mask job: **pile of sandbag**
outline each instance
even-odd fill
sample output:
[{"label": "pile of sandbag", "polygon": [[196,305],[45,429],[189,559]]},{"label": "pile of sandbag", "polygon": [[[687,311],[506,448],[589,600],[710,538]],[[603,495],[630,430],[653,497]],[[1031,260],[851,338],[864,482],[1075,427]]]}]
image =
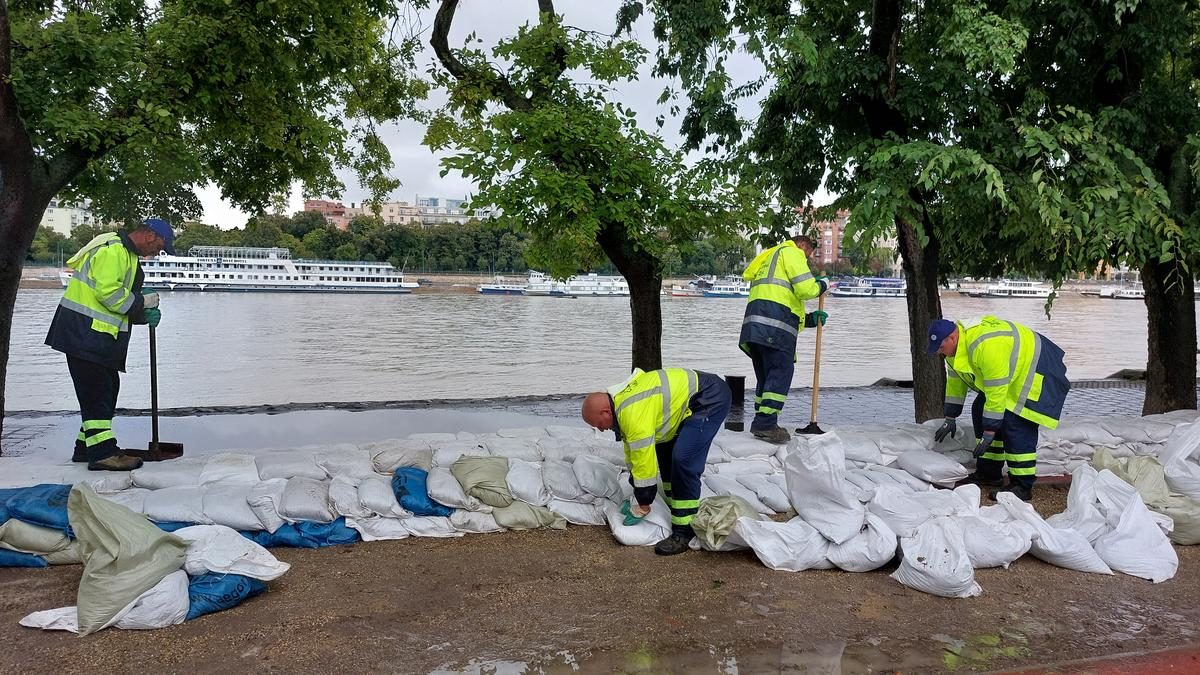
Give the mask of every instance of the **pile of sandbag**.
[{"label": "pile of sandbag", "polygon": [[1038,475],[1064,475],[1073,473],[1076,468],[1089,462],[1098,449],[1106,450],[1115,458],[1127,458],[1141,456],[1158,457],[1165,451],[1169,440],[1179,427],[1196,423],[1199,414],[1194,410],[1180,410],[1167,413],[1142,417],[1128,416],[1082,417],[1065,419],[1056,429],[1041,429],[1038,448]]}]

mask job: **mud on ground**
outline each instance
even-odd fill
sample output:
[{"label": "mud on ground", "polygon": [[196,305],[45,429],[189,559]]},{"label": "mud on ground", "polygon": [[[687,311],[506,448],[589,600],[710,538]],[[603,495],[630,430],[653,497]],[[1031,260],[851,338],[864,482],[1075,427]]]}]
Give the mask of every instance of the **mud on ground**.
[{"label": "mud on ground", "polygon": [[[1124,575],[1096,576],[1056,568],[1026,556],[1007,569],[976,571],[984,595],[968,600],[944,599],[909,590],[887,576],[895,566],[864,575],[836,571],[772,572],[747,553],[690,553],[664,560],[648,549],[618,546],[604,527],[572,527],[567,531],[514,532],[443,540],[413,538],[315,550],[274,549],[293,569],[264,594],[234,609],[163,630],[143,632],[109,630],[86,638],[22,628],[16,622],[31,611],[73,604],[80,567],[0,571],[0,672],[379,672],[427,672],[438,668],[509,673],[523,663],[536,672],[713,672],[736,664],[742,672],[801,672],[841,656],[843,672],[992,670],[1200,642],[1200,548],[1177,548],[1181,565],[1175,579],[1159,585]],[[1063,509],[1065,488],[1039,487],[1037,507],[1046,515]]]}]

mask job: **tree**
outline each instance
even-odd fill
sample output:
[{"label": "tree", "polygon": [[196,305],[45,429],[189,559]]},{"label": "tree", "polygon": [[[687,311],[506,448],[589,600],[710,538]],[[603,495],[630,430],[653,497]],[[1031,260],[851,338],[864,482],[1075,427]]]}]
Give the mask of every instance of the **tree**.
[{"label": "tree", "polygon": [[[667,148],[661,138],[638,128],[633,111],[609,100],[607,86],[634,78],[645,51],[633,40],[611,39],[565,26],[550,0],[538,0],[538,23],[520,27],[514,37],[502,41],[487,54],[475,48],[451,49],[448,40],[459,0],[440,0],[430,41],[442,69],[434,79],[449,91],[449,104],[431,120],[425,141],[433,150],[455,149],[459,152],[443,160],[444,170],[456,170],[479,185],[471,206],[493,205],[501,215],[496,221],[530,235],[528,257],[558,279],[601,264],[605,255],[629,282],[631,297],[633,366],[649,369],[661,368],[662,317],[659,296],[664,256],[673,241],[694,239],[699,232],[730,230],[754,193],[737,191],[709,162],[686,166],[680,153]],[[564,74],[579,71],[596,84],[578,84]]]},{"label": "tree", "polygon": [[[386,148],[375,134],[374,120],[407,117],[426,86],[409,75],[414,41],[391,42],[386,33],[390,4],[376,0],[259,2],[252,0],[180,3],[98,0],[89,3],[0,0],[0,242],[0,398],[3,393],[11,330],[11,317],[23,262],[47,203],[58,193],[71,190],[95,198],[103,216],[120,218],[150,207],[164,211],[137,215],[176,215],[169,211],[192,210],[178,200],[154,201],[161,189],[215,181],[229,200],[254,212],[299,180],[309,193],[338,193],[337,167],[353,167],[372,190],[381,195],[396,185],[383,172],[390,165]],[[113,185],[126,194],[123,208],[115,202]]]}]

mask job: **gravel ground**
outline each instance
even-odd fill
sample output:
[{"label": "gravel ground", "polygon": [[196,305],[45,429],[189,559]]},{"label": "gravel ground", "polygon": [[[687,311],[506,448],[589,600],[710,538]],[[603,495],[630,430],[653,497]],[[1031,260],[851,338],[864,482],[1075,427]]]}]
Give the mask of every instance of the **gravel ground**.
[{"label": "gravel ground", "polygon": [[[1007,569],[977,571],[982,597],[953,601],[909,590],[887,576],[895,565],[865,575],[828,571],[789,573],[768,571],[749,553],[690,553],[664,560],[648,549],[617,546],[605,528],[572,527],[566,531],[540,531],[367,543],[316,550],[275,549],[276,556],[294,565],[267,593],[234,609],[163,630],[144,632],[109,630],[87,638],[22,628],[16,622],[29,611],[73,604],[80,567],[0,571],[0,672],[231,672],[427,672],[441,670],[479,672],[639,672],[765,672],[812,672],[840,659],[843,672],[923,672],[992,670],[1187,644],[1198,641],[1200,549],[1179,547],[1180,569],[1175,579],[1157,586],[1133,577],[1088,575],[1052,567],[1026,556]],[[1035,506],[1045,515],[1065,508],[1065,487],[1039,487]]]}]

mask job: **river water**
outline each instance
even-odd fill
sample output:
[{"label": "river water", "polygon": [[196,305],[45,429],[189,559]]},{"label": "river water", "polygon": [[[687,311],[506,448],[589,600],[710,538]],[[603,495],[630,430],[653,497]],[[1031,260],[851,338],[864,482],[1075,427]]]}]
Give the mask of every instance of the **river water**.
[{"label": "river water", "polygon": [[[163,321],[158,330],[160,406],[167,407],[490,397],[586,392],[620,381],[627,373],[630,348],[630,312],[627,298],[549,298],[426,293],[399,296],[187,293],[163,294]],[[948,317],[968,317],[986,313],[1021,322],[1051,338],[1065,349],[1071,379],[1100,378],[1123,368],[1144,368],[1146,356],[1146,313],[1143,303],[1065,295],[1056,302],[1051,320],[1046,319],[1041,300],[975,299],[946,291],[942,305]],[[911,378],[904,299],[830,299],[826,300],[830,319],[823,336],[822,385],[835,386],[865,385],[882,378]],[[22,290],[17,297],[6,397],[8,411],[70,410],[77,407],[63,356],[42,344],[61,290]],[[664,363],[723,373],[753,376],[750,361],[736,346],[745,300],[664,297]],[[136,326],[120,399],[121,407],[149,407],[147,332]],[[814,330],[801,335],[794,387],[811,385]]]}]

